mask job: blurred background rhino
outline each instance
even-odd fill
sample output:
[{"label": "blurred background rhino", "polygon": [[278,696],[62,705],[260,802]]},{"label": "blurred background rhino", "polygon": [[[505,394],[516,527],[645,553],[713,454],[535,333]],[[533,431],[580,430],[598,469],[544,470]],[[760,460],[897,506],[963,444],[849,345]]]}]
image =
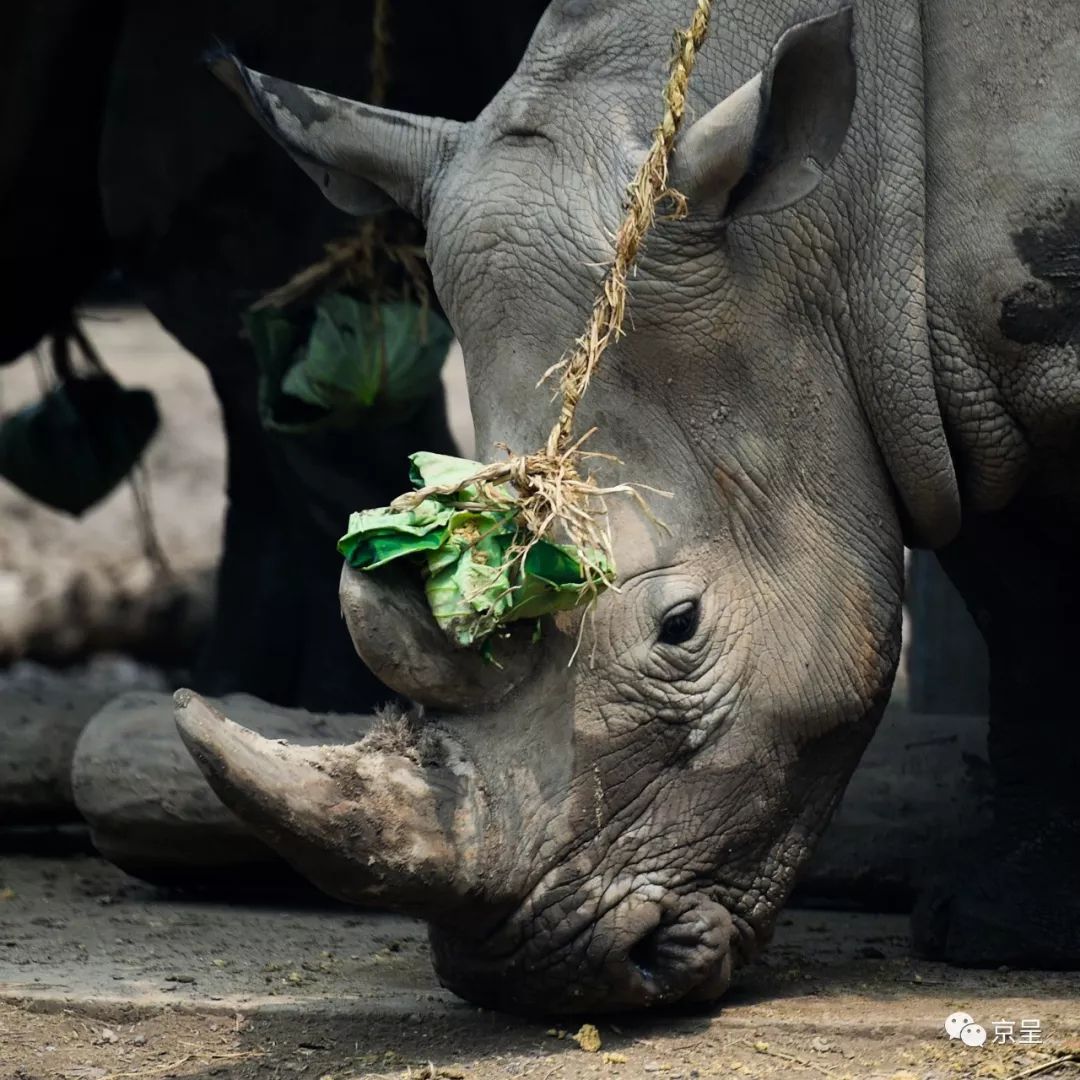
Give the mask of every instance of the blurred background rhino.
[{"label": "blurred background rhino", "polygon": [[[150,5],[64,0],[55,4],[16,3],[7,13],[2,55],[4,157],[0,166],[0,227],[5,238],[0,364],[11,363],[51,334],[64,338],[74,310],[109,299],[129,306],[92,318],[87,326],[107,366],[123,369],[123,381],[155,385],[170,450],[162,466],[185,476],[179,490],[164,478],[156,502],[163,553],[186,581],[164,581],[141,557],[129,514],[113,541],[123,566],[107,574],[125,598],[126,611],[109,604],[82,531],[13,501],[11,512],[38,522],[33,547],[50,549],[82,583],[80,600],[56,601],[57,569],[39,595],[26,595],[16,580],[0,585],[0,656],[69,660],[98,648],[119,646],[164,664],[193,666],[192,682],[212,694],[242,689],[281,704],[365,711],[381,696],[340,630],[336,594],[339,560],[333,547],[352,509],[384,502],[401,488],[407,452],[450,447],[441,387],[436,384],[405,423],[301,435],[267,431],[259,418],[256,361],[241,322],[248,305],[322,256],[324,244],[356,231],[352,220],[312,198],[304,180],[258,133],[202,66],[202,54],[218,40],[231,44],[254,62],[362,99],[372,91],[372,3],[317,2],[300,6],[286,0]],[[387,104],[470,120],[510,74],[544,5],[473,1],[457,6],[454,20],[429,18],[430,1],[392,4],[385,55]],[[201,377],[170,362],[178,350],[129,305],[144,303],[163,328],[206,367],[221,417],[201,392]],[[5,376],[4,414],[40,396],[38,380],[26,362]],[[209,626],[200,574],[219,547],[221,560]],[[226,440],[226,521],[221,533],[217,435],[220,422]],[[4,559],[11,566],[14,529],[6,528]]]}]

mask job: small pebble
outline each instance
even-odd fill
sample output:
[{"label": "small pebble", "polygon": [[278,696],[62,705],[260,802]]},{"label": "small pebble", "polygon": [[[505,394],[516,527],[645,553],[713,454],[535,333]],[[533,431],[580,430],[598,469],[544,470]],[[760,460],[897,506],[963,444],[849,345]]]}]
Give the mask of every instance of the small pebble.
[{"label": "small pebble", "polygon": [[590,1053],[596,1053],[601,1049],[602,1041],[599,1032],[595,1025],[587,1023],[581,1026],[577,1033],[571,1037],[578,1044],[581,1050]]}]

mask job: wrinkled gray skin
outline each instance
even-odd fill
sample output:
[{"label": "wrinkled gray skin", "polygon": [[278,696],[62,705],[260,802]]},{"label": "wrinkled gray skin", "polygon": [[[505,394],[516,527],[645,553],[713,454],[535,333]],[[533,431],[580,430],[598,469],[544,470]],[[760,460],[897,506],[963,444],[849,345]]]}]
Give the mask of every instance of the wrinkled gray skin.
[{"label": "wrinkled gray skin", "polygon": [[[266,744],[184,695],[180,728],[219,793],[329,892],[427,916],[442,981],[472,1000],[550,1012],[714,998],[768,937],[782,903],[874,728],[897,664],[902,586],[902,540],[944,549],[994,633],[997,765],[1010,764],[996,846],[1007,876],[979,866],[926,902],[920,944],[958,961],[1077,963],[1073,850],[1053,843],[1057,873],[1009,821],[1033,822],[1032,779],[1075,825],[1073,724],[1048,755],[1017,738],[1019,688],[1037,650],[1076,648],[1063,627],[1076,564],[1059,561],[1061,595],[1032,597],[990,540],[1028,531],[1029,548],[1048,540],[1044,507],[1053,504],[1060,552],[1074,535],[1078,319],[1075,191],[1080,110],[1080,13],[1066,3],[1043,4],[1039,41],[1023,40],[1010,2],[872,0],[810,22],[801,2],[717,2],[673,165],[673,181],[691,202],[688,220],[658,224],[631,287],[632,332],[609,353],[582,406],[578,430],[598,429],[591,445],[626,464],[596,464],[597,475],[675,492],[654,506],[669,528],[658,531],[629,500],[611,500],[619,583],[590,613],[558,616],[532,648],[523,629],[499,645],[500,671],[441,642],[413,582],[344,573],[342,604],[358,652],[388,684],[433,708],[351,748],[302,749]],[[583,327],[621,214],[621,196],[656,123],[672,27],[685,24],[691,4],[560,0],[548,10],[516,75],[471,126],[384,114],[219,64],[219,72],[336,203],[360,213],[373,206],[371,182],[426,221],[435,284],[464,347],[480,447],[541,445],[553,412],[536,380]],[[1004,596],[1056,622],[1014,627]],[[1045,222],[1022,257],[1016,238],[1038,213]],[[1041,733],[1061,711],[1021,717]]]}]

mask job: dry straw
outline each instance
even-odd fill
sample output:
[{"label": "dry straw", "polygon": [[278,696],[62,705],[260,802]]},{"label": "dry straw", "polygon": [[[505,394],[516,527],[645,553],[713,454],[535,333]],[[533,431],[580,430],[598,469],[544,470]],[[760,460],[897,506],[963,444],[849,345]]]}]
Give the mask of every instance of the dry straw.
[{"label": "dry straw", "polygon": [[[668,186],[669,162],[685,112],[689,79],[708,30],[712,0],[697,0],[690,27],[676,32],[674,54],[663,96],[665,112],[645,159],[627,189],[626,212],[616,237],[614,258],[606,274],[586,329],[571,354],[546,371],[540,382],[560,372],[561,411],[543,449],[487,466],[458,485],[432,485],[400,496],[391,506],[405,510],[432,496],[453,497],[466,487],[474,489],[478,497],[456,500],[463,509],[486,510],[515,506],[528,539],[518,554],[522,559],[533,542],[552,533],[577,547],[590,581],[598,586],[608,583],[599,561],[589,561],[588,551],[598,551],[610,566],[614,565],[604,497],[614,493],[629,494],[645,505],[632,485],[601,487],[580,469],[585,458],[601,456],[581,449],[595,429],[575,438],[574,425],[577,408],[608,346],[623,337],[629,278],[646,235],[653,226],[660,204],[670,203],[670,218],[685,216],[686,198]],[[508,504],[506,484],[517,494]]]}]

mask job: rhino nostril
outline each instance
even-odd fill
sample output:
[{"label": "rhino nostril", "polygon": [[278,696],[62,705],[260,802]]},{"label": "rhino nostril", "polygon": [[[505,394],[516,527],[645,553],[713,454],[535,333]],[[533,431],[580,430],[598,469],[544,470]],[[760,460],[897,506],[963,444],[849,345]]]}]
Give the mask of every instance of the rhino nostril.
[{"label": "rhino nostril", "polygon": [[710,1000],[721,995],[730,983],[733,965],[734,930],[729,913],[719,905],[695,898],[692,902],[667,911],[636,940],[625,955],[644,983],[643,989],[653,1003],[687,1000]]},{"label": "rhino nostril", "polygon": [[665,928],[660,924],[652,928],[631,947],[628,954],[628,959],[646,978],[651,980],[663,964],[662,945]]}]

